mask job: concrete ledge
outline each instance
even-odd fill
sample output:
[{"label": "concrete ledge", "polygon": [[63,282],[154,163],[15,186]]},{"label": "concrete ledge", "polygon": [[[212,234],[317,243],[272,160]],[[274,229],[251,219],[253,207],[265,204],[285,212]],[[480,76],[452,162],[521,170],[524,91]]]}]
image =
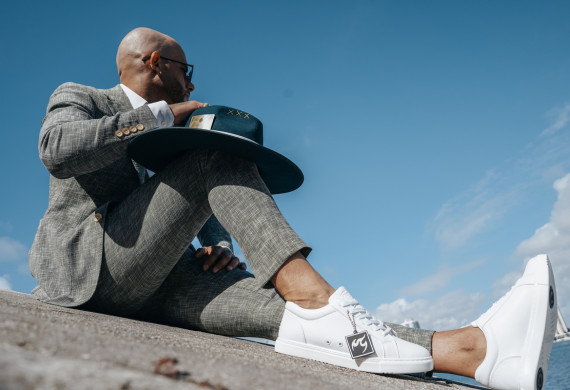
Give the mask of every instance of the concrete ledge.
[{"label": "concrete ledge", "polygon": [[[379,375],[359,372],[322,363],[278,354],[269,346],[232,338],[49,305],[37,301],[30,295],[0,290],[0,390],[55,389],[110,389],[114,390],[201,389],[314,389],[468,389],[473,387],[440,379],[420,378],[411,376]],[[157,366],[156,362],[162,359],[164,364]]]}]

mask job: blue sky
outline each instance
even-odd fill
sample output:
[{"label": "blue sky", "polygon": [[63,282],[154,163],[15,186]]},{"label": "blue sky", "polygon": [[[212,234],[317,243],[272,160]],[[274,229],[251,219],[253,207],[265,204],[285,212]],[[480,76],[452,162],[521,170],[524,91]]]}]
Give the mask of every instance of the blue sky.
[{"label": "blue sky", "polygon": [[412,316],[425,327],[443,329],[460,326],[477,317],[515,281],[527,259],[542,251],[550,254],[557,277],[559,304],[568,319],[570,312],[570,230],[563,221],[570,210],[570,70],[568,2],[341,1],[247,1],[81,2],[61,1],[54,3],[32,1],[6,3],[2,18],[1,109],[4,127],[1,133],[0,163],[3,168],[0,195],[0,286],[28,293],[35,285],[25,262],[39,222],[47,206],[49,175],[38,158],[37,140],[49,96],[59,84],[69,81],[108,89],[119,83],[114,59],[119,42],[129,30],[143,25],[177,38],[195,68],[193,100],[242,108],[264,121],[265,145],[284,154],[297,163],[305,173],[305,184],[296,192],[275,197],[280,208],[299,235],[315,249],[308,260],[336,287],[344,285],[355,297],[385,320],[399,321]]}]

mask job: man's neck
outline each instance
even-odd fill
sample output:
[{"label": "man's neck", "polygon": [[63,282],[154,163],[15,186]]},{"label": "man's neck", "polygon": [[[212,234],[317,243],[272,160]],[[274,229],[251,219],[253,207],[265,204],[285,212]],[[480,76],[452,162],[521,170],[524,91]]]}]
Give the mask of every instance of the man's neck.
[{"label": "man's neck", "polygon": [[148,82],[148,80],[142,80],[134,78],[121,78],[121,83],[130,89],[148,102],[149,104],[164,100],[165,101],[170,104],[168,96],[164,96],[163,97],[164,93],[158,93],[158,92],[153,84]]}]

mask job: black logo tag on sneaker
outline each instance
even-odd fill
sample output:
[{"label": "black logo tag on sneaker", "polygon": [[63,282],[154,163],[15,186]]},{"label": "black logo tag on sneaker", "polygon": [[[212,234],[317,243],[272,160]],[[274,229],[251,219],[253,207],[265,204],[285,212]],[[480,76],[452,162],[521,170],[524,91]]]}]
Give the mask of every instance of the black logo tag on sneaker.
[{"label": "black logo tag on sneaker", "polygon": [[356,333],[345,337],[347,344],[349,350],[352,358],[354,359],[372,354],[375,352],[374,348],[367,331]]}]

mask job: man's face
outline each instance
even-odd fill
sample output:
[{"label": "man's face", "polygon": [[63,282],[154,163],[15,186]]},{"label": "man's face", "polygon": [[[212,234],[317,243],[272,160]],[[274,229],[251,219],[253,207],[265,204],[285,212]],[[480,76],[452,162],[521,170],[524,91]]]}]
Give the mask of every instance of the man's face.
[{"label": "man's face", "polygon": [[[190,94],[194,89],[194,85],[187,81],[186,75],[188,71],[185,65],[170,61],[161,59],[164,64],[166,72],[164,70],[161,76],[165,93],[169,96],[173,103],[178,103],[188,101]],[[186,58],[184,53],[180,47],[171,54],[167,55],[168,58],[172,58],[174,60],[186,63]]]}]

